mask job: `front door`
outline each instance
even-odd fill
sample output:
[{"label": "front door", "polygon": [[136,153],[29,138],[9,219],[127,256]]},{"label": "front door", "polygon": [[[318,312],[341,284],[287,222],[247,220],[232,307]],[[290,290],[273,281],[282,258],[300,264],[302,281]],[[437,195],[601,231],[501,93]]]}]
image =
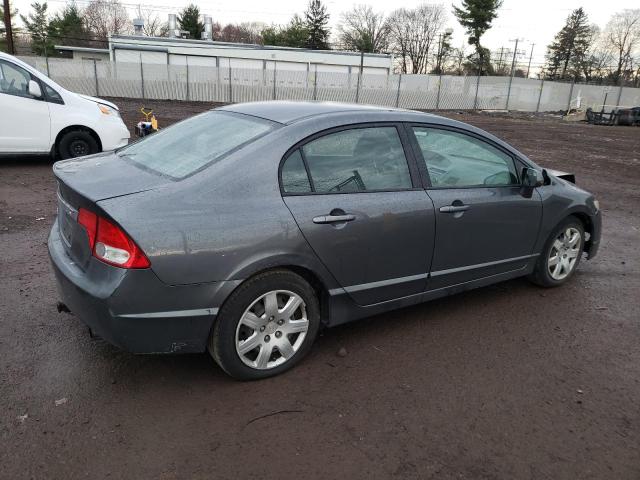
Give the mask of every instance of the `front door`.
[{"label": "front door", "polygon": [[289,155],[282,167],[281,180],[284,199],[306,239],[319,258],[357,304],[366,305],[397,298],[419,294],[424,290],[433,247],[434,227],[433,205],[426,193],[413,182],[398,129],[392,125],[385,125],[343,129],[315,138]]},{"label": "front door", "polygon": [[515,161],[511,154],[477,136],[449,129],[414,126],[413,130],[431,186],[426,189],[434,204],[437,233],[428,286],[429,290],[450,286],[523,268],[531,259],[541,220],[542,204],[536,191],[529,199],[522,195]]},{"label": "front door", "polygon": [[24,69],[8,61],[0,60],[0,152],[7,153],[24,153],[48,152],[50,148],[50,120],[48,104],[42,99],[37,99],[31,96],[28,91],[29,82],[32,78],[31,74]]}]

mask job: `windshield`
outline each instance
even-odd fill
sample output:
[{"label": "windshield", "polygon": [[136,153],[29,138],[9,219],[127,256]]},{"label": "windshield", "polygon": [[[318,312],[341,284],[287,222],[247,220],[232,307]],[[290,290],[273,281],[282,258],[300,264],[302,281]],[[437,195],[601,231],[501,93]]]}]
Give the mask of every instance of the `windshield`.
[{"label": "windshield", "polygon": [[190,118],[158,132],[118,151],[119,155],[128,159],[148,170],[177,179],[182,179],[211,164],[272,130],[275,124],[266,120],[230,112],[210,111]]}]

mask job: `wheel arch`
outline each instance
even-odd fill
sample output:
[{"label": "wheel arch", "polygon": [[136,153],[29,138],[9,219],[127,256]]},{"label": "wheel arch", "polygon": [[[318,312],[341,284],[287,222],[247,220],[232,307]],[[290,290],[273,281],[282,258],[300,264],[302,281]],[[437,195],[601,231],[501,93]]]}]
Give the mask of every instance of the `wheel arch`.
[{"label": "wheel arch", "polygon": [[280,270],[287,270],[296,274],[303,278],[312,288],[316,294],[320,305],[321,323],[325,325],[330,317],[330,297],[329,292],[330,288],[325,277],[315,269],[308,265],[303,265],[290,262],[283,261],[279,262],[273,262],[268,265],[256,265],[248,271],[246,268],[241,282],[231,291],[228,294],[220,306],[220,309],[236,290],[242,286],[247,281],[257,276],[268,272]]},{"label": "wheel arch", "polygon": [[569,214],[558,223],[558,225],[562,222],[566,221],[568,218],[573,217],[577,219],[583,225],[584,231],[588,234],[589,238],[585,239],[584,250],[589,258],[592,243],[590,242],[593,237],[595,227],[590,215],[585,212],[580,210],[576,210]]},{"label": "wheel arch", "polygon": [[74,131],[84,131],[88,133],[95,139],[98,144],[100,151],[102,151],[102,142],[98,134],[92,128],[84,126],[85,125],[74,124],[65,127],[59,131],[52,146],[54,153],[58,153],[59,143],[63,136],[67,133]]}]

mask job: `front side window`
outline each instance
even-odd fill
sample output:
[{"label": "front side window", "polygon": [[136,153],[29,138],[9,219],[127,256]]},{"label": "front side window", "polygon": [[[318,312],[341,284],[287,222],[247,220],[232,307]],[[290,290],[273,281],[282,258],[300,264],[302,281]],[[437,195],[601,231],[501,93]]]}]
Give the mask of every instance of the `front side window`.
[{"label": "front side window", "polygon": [[228,154],[242,147],[273,130],[276,126],[271,122],[253,117],[227,112],[209,111],[178,123],[119,150],[120,155],[149,170],[176,179],[181,179],[219,160]]},{"label": "front side window", "polygon": [[[399,135],[395,127],[369,127],[343,130],[323,136],[304,145],[301,150],[310,175],[313,191],[320,193],[329,193],[410,189],[412,185],[407,162]],[[283,169],[283,181],[285,192],[287,181],[284,176],[293,155],[287,159]]]},{"label": "front side window", "polygon": [[17,66],[0,60],[0,93],[17,96],[32,98],[28,91],[28,87],[31,76],[27,71]]},{"label": "front side window", "polygon": [[512,157],[481,140],[465,134],[441,129],[414,126],[413,130],[421,151],[433,187],[455,188],[462,187],[513,185],[519,183],[514,163]]}]

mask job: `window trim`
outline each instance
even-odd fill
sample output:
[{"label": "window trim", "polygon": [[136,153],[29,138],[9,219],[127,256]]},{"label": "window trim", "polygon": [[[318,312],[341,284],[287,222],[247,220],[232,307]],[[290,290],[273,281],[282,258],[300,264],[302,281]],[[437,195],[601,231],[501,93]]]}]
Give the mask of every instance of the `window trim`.
[{"label": "window trim", "polygon": [[[285,152],[280,161],[278,168],[278,180],[281,196],[303,196],[359,194],[423,190],[421,178],[414,152],[405,128],[401,122],[395,121],[379,121],[377,122],[365,122],[341,125],[322,130],[314,133],[297,142]],[[378,128],[381,127],[394,127],[399,137],[407,165],[411,182],[411,188],[381,189],[376,189],[360,191],[326,192],[316,192],[314,183],[302,147],[315,140],[341,131],[369,128]],[[312,192],[285,192],[282,178],[282,172],[284,164],[288,159],[296,150],[299,150],[305,167],[309,183],[312,189]]]},{"label": "window trim", "polygon": [[[478,133],[448,125],[412,122],[405,122],[405,127],[409,136],[416,160],[421,176],[425,190],[441,190],[464,189],[491,188],[509,188],[522,187],[522,182],[521,173],[518,168],[518,163],[527,164],[512,152],[488,138]],[[444,130],[474,138],[494,148],[508,156],[511,160],[518,179],[518,183],[508,184],[486,185],[452,186],[434,186],[431,181],[423,154],[414,131],[414,127]]]}]

